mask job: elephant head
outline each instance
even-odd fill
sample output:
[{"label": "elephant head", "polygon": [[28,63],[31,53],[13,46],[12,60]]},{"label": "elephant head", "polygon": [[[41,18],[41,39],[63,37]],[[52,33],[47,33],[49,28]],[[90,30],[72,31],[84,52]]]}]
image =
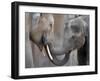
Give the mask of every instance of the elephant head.
[{"label": "elephant head", "polygon": [[[56,65],[64,65],[68,60],[70,52],[74,50],[74,49],[78,49],[82,46],[83,46],[85,41],[84,30],[85,22],[80,18],[76,18],[71,20],[67,22],[63,22],[65,21],[65,19],[64,15],[60,15],[46,14],[41,14],[39,18],[38,17],[38,21],[31,30],[30,33],[30,37],[33,42],[38,46],[41,51],[43,48],[44,47],[47,53],[50,60]],[[64,58],[60,60],[56,57],[58,55],[64,55]]]}]

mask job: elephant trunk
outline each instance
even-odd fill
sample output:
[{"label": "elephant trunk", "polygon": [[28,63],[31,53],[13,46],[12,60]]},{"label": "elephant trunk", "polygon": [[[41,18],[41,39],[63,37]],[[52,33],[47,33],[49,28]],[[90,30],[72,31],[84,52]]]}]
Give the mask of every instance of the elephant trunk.
[{"label": "elephant trunk", "polygon": [[[58,50],[56,51],[53,50],[53,52],[48,45],[45,45],[45,48],[49,58],[55,65],[60,66],[64,65],[68,60],[69,59],[69,55],[71,51],[67,52],[67,53],[66,55],[63,49],[62,48],[59,52]],[[65,54],[64,58],[60,60],[57,58],[56,54],[60,54],[59,55]]]}]

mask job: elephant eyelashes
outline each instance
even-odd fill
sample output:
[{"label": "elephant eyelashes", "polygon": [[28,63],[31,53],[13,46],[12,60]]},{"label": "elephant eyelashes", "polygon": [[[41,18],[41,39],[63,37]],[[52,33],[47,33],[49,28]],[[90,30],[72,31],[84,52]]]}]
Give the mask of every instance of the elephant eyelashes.
[{"label": "elephant eyelashes", "polygon": [[74,33],[79,33],[80,31],[80,30],[79,26],[75,25],[71,25],[71,28]]}]

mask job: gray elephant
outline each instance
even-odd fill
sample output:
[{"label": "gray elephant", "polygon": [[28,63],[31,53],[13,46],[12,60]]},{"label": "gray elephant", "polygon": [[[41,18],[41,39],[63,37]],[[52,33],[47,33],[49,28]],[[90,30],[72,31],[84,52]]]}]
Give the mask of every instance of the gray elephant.
[{"label": "gray elephant", "polygon": [[[87,46],[86,41],[87,40],[86,37],[87,23],[85,20],[87,17],[86,18],[82,16],[77,17],[76,14],[74,18],[68,19],[68,15],[64,15],[50,14],[44,13],[42,14],[31,14],[31,26],[30,28],[28,37],[30,41],[32,52],[32,60],[33,66],[31,67],[42,67],[51,66],[55,66],[70,65],[67,62],[71,56],[71,52],[75,50],[78,50],[78,53],[81,53],[80,49],[86,44]],[[79,56],[75,53],[77,61],[81,60],[79,59],[81,55]],[[79,62],[77,63],[77,65],[80,64]],[[33,21],[34,20],[36,21]],[[26,27],[27,29],[27,26]],[[88,36],[87,37],[88,39]],[[27,47],[26,48],[27,50]]]}]

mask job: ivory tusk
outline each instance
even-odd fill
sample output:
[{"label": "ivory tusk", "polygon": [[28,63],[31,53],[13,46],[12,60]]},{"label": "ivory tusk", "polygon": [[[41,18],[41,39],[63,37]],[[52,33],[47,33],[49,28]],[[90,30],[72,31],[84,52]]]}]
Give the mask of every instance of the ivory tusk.
[{"label": "ivory tusk", "polygon": [[53,58],[50,52],[48,45],[46,45],[47,51],[49,56],[52,61],[53,59]]}]

